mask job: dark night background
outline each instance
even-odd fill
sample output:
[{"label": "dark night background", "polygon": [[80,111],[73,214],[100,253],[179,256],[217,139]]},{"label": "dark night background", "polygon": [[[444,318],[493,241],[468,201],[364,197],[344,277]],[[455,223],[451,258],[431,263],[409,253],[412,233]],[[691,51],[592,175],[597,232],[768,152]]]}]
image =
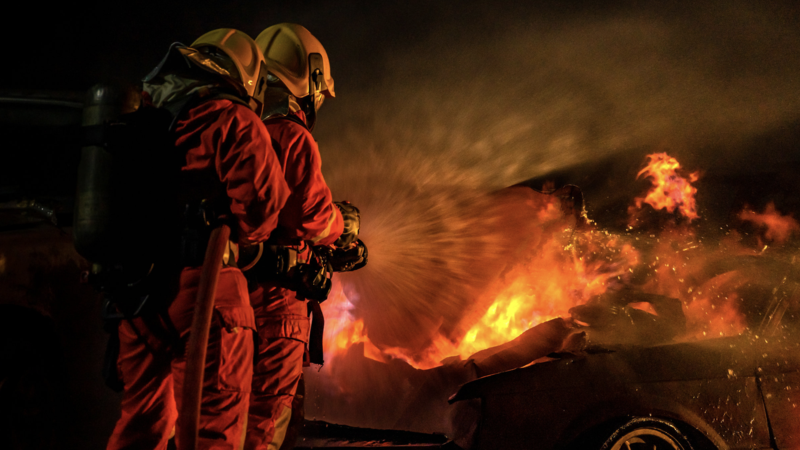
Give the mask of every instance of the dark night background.
[{"label": "dark night background", "polygon": [[[270,24],[286,21],[304,24],[324,43],[331,59],[338,97],[324,106],[316,137],[322,143],[328,177],[335,178],[337,162],[369,157],[379,148],[380,159],[428,156],[478,185],[500,187],[554,170],[634,148],[650,147],[696,155],[701,147],[728,147],[732,153],[747,140],[791,123],[799,113],[800,9],[795,2],[669,2],[482,2],[476,1],[214,2],[147,2],[131,3],[102,2],[45,6],[31,2],[18,4],[18,12],[9,14],[1,88],[83,92],[97,80],[118,79],[135,82],[151,69],[174,40],[189,43],[204,32],[220,27],[235,27],[254,35]],[[351,195],[343,180],[339,190],[346,196]]]},{"label": "dark night background", "polygon": [[[324,104],[315,136],[321,146],[324,173],[336,199],[348,198],[365,213],[364,237],[375,254],[420,238],[418,223],[437,220],[461,192],[488,191],[538,177],[580,184],[585,193],[590,216],[612,227],[640,186],[632,181],[647,152],[666,151],[690,168],[705,173],[699,184],[700,216],[723,222],[744,200],[760,208],[770,199],[786,212],[800,211],[796,175],[800,161],[800,7],[796,1],[575,2],[460,1],[302,1],[148,2],[56,3],[20,2],[6,11],[0,93],[57,92],[57,96],[79,99],[93,83],[105,80],[137,81],[157,63],[173,41],[189,44],[205,32],[222,27],[234,27],[254,36],[271,24],[290,21],[304,25],[326,46],[338,95]],[[66,354],[68,402],[74,410],[64,429],[63,448],[101,449],[116,419],[118,399],[96,376],[104,342],[95,301],[86,301],[87,289],[56,299],[57,284],[74,276],[69,270],[44,280],[33,275],[27,280],[56,286],[43,294],[56,303],[33,302],[55,320]],[[72,180],[52,174],[71,169],[74,159],[17,136],[0,144],[0,178],[24,177]],[[427,309],[410,301],[399,307],[388,299],[357,306],[376,341],[395,343],[411,330],[406,319]],[[5,268],[16,250],[0,247],[0,282],[11,277]],[[435,286],[435,282],[408,280],[408,298]],[[74,185],[49,183],[50,195],[70,195]],[[391,253],[381,262],[376,255],[372,274],[391,263]]]}]

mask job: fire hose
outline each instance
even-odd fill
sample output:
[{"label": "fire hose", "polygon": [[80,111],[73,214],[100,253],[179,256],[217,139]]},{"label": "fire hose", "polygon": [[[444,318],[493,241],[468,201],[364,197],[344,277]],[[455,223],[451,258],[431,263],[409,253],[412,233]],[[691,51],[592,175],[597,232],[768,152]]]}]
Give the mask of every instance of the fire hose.
[{"label": "fire hose", "polygon": [[197,448],[204,371],[210,326],[214,309],[214,301],[224,254],[227,247],[230,235],[230,228],[226,225],[222,225],[212,230],[201,271],[196,301],[187,350],[185,376],[182,397],[182,407],[179,413],[179,420],[181,424],[177,430],[177,440],[180,444],[181,450],[193,450]]}]

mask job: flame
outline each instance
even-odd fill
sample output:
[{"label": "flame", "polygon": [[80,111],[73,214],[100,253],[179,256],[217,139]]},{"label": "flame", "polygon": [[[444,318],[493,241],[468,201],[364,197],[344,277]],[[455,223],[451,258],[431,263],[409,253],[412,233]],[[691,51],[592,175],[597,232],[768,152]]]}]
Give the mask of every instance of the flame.
[{"label": "flame", "polygon": [[635,207],[640,210],[643,203],[647,203],[656,210],[666,209],[670,214],[676,210],[690,221],[700,218],[696,210],[696,205],[694,195],[698,190],[691,184],[699,179],[699,172],[690,173],[686,179],[677,172],[682,167],[676,159],[664,153],[656,153],[647,156],[649,161],[646,167],[637,173],[637,179],[643,176],[651,180],[652,187],[646,195],[635,199]]},{"label": "flame", "polygon": [[[574,237],[571,230],[561,239],[547,239],[528,260],[519,264],[505,276],[501,288],[479,320],[467,328],[456,342],[442,335],[437,335],[423,352],[414,352],[398,347],[378,347],[370,342],[361,320],[351,317],[352,305],[339,291],[326,315],[326,335],[328,328],[328,315],[337,309],[336,304],[345,305],[338,310],[348,312],[342,319],[341,313],[334,323],[339,325],[337,330],[332,332],[331,341],[340,352],[359,342],[365,342],[365,356],[380,361],[400,359],[419,369],[427,369],[441,365],[442,360],[451,357],[465,359],[478,351],[508,342],[535,325],[554,318],[567,315],[570,308],[606,291],[609,286],[619,283],[628,277],[639,260],[639,253],[628,240],[604,231],[591,230]],[[564,237],[569,243],[564,246]]]},{"label": "flame", "polygon": [[764,213],[757,213],[747,208],[740,213],[738,217],[742,220],[751,222],[764,229],[764,238],[779,245],[785,243],[791,235],[800,231],[800,225],[795,219],[790,216],[784,216],[777,211],[773,202],[770,202],[766,207]]},{"label": "flame", "polygon": [[[454,333],[434,335],[426,349],[413,351],[405,348],[381,346],[370,341],[365,323],[354,315],[355,298],[349,299],[339,284],[323,307],[326,315],[326,360],[334,359],[355,344],[364,343],[364,356],[379,361],[402,360],[417,368],[426,369],[439,366],[447,357],[465,359],[482,350],[509,342],[533,326],[557,317],[567,317],[570,308],[584,303],[593,297],[621,287],[635,285],[640,291],[680,299],[687,321],[687,338],[699,339],[740,334],[746,329],[746,321],[738,306],[742,300],[735,291],[757,276],[733,271],[708,279],[704,272],[711,263],[738,255],[754,255],[757,251],[744,246],[735,233],[717,244],[707,244],[697,237],[687,223],[662,230],[657,234],[628,233],[616,234],[587,227],[583,229],[555,229],[527,250],[525,258],[518,261],[483,295],[488,301],[476,301],[482,305],[475,314],[465,314],[461,328]],[[651,178],[654,187],[643,197],[633,199],[636,209],[647,203],[657,210],[677,211],[690,222],[698,217],[694,196],[697,191],[691,184],[699,178],[696,171],[685,178],[677,173],[681,166],[678,161],[664,153],[648,154],[649,163],[637,176]],[[771,203],[762,214],[745,210],[738,217],[765,227],[765,238],[778,243],[784,243],[791,234],[800,231],[800,226],[792,217],[780,215]],[[560,211],[554,203],[539,205],[538,216],[549,219]],[[631,306],[653,313],[652,306],[645,304]]]},{"label": "flame", "polygon": [[561,247],[556,240],[550,240],[527,262],[518,266],[507,278],[511,281],[496,297],[494,301],[479,321],[468,330],[451,355],[458,355],[463,359],[481,350],[508,342],[534,326],[554,318],[567,315],[570,308],[583,303],[590,298],[603,293],[612,285],[628,275],[639,259],[638,252],[628,243],[614,235],[593,230],[579,235],[569,246]]},{"label": "flame", "polygon": [[386,359],[383,353],[369,340],[363,319],[356,318],[354,314],[355,306],[344,292],[344,287],[335,277],[329,299],[320,305],[325,319],[325,329],[323,337],[324,358],[325,362],[331,362],[343,354],[352,346],[359,343],[364,343],[364,356],[379,361],[385,361]]}]

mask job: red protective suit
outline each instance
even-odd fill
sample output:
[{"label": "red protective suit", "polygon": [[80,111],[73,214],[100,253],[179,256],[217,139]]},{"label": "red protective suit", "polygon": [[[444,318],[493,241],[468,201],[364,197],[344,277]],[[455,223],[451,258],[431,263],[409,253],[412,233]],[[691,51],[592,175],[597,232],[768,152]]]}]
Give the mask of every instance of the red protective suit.
[{"label": "red protective suit", "polygon": [[[246,107],[227,100],[217,99],[204,102],[189,110],[177,124],[177,148],[186,154],[186,165],[181,169],[199,184],[215,187],[229,198],[240,244],[266,240],[276,225],[279,212],[288,197],[289,192],[265,127],[256,114]],[[238,449],[242,442],[252,375],[254,315],[248,300],[247,283],[239,268],[222,268],[215,300],[215,312],[210,331],[203,390],[198,449]],[[108,449],[164,449],[175,425],[181,398],[185,357],[167,348],[169,343],[157,337],[151,318],[138,318],[129,322],[124,320],[119,328],[120,346],[118,369],[125,386],[122,403],[122,414],[109,441]],[[187,345],[201,268],[186,268],[181,272],[179,291],[168,308],[168,319],[180,335],[180,345]],[[191,192],[195,186],[181,186]]]},{"label": "red protective suit", "polygon": [[[309,326],[306,301],[297,299],[294,291],[282,288],[276,283],[261,283],[250,295],[256,317],[258,340],[245,446],[247,450],[277,450],[282,444],[291,414],[291,405],[302,371],[305,347],[308,342]],[[284,172],[284,177],[292,192],[279,216],[279,224],[271,241],[283,245],[297,245],[304,241],[319,245],[330,245],[343,233],[343,217],[332,201],[332,197],[322,175],[319,149],[310,132],[300,124],[287,119],[274,119],[266,122],[275,150]],[[305,115],[297,111],[294,116],[305,123]]]}]

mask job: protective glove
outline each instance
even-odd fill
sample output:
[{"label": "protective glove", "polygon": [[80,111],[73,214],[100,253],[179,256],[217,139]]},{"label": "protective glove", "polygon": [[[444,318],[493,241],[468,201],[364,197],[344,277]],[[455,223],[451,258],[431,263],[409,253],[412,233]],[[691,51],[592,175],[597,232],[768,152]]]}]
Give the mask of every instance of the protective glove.
[{"label": "protective glove", "polygon": [[358,270],[366,265],[368,260],[368,251],[366,246],[360,239],[351,244],[348,248],[335,248],[328,258],[328,262],[334,272],[345,272]]},{"label": "protective glove", "polygon": [[334,202],[342,214],[344,225],[343,231],[341,235],[334,243],[337,248],[344,249],[350,248],[351,245],[357,240],[360,228],[360,213],[358,209],[347,201],[341,202]]}]

